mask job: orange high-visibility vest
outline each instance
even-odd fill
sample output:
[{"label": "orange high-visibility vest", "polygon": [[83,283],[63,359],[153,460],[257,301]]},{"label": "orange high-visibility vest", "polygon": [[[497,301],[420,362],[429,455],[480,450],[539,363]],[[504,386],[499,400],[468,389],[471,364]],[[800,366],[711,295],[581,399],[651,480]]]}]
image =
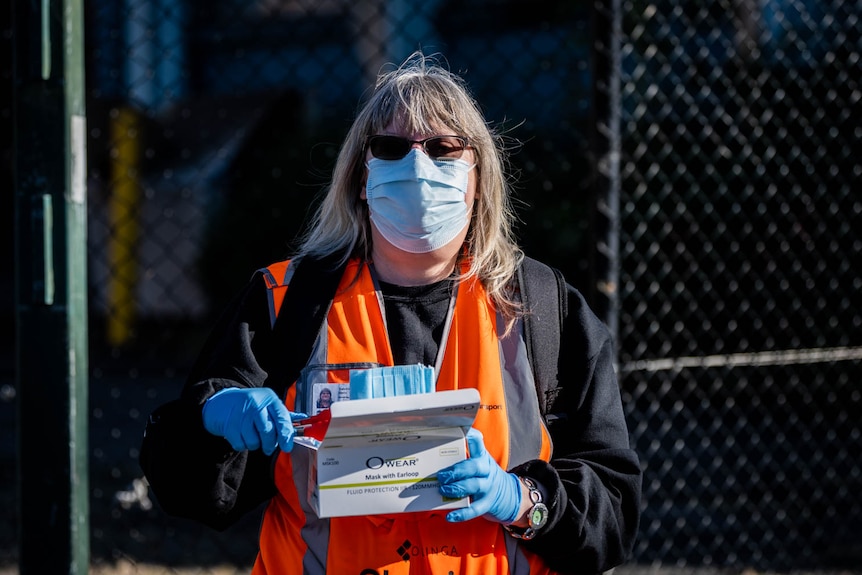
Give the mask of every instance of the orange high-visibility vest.
[{"label": "orange high-visibility vest", "polygon": [[[304,448],[279,455],[273,471],[278,492],[267,505],[260,531],[260,548],[252,575],[334,574],[341,575],[447,575],[538,574],[551,573],[540,558],[526,550],[497,523],[480,518],[461,523],[447,523],[444,511],[320,519],[307,502],[309,456]],[[511,331],[509,336],[501,337],[503,322],[478,280],[460,284],[437,382],[437,391],[472,387],[478,389],[482,402],[473,426],[482,432],[487,450],[505,470],[537,457],[548,461],[552,450],[550,438],[539,413],[535,386],[520,328]],[[349,262],[304,372],[315,372],[329,383],[347,383],[351,368],[393,364],[381,303],[368,266],[357,260]],[[278,313],[293,270],[289,261],[270,265],[264,275],[268,287],[272,322]],[[288,390],[284,402],[293,411],[298,397],[307,397],[311,390],[302,388],[307,380],[303,374]]]}]

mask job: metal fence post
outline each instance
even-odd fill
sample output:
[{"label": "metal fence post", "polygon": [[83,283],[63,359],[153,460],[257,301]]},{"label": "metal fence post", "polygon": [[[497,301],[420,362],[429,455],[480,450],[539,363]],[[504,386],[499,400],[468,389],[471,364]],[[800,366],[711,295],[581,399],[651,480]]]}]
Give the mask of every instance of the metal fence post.
[{"label": "metal fence post", "polygon": [[596,165],[595,192],[595,209],[592,223],[593,235],[592,266],[593,284],[592,303],[597,314],[608,326],[616,343],[618,334],[619,296],[619,245],[620,157],[621,151],[620,128],[621,105],[620,86],[621,63],[620,52],[621,26],[621,9],[620,0],[595,0],[593,4],[593,65],[594,81],[593,104],[593,149]]},{"label": "metal fence post", "polygon": [[15,42],[14,105],[16,280],[16,370],[18,393],[18,478],[20,573],[26,575],[32,573],[87,573],[89,566],[89,531],[87,441],[88,392],[86,265],[86,130],[84,97],[83,30],[82,0],[14,0],[13,25]]}]

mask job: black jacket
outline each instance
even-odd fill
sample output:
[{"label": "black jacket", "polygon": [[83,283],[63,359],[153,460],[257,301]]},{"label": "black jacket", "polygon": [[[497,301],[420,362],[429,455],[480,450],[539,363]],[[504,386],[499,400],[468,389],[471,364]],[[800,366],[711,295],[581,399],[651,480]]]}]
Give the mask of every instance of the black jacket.
[{"label": "black jacket", "polygon": [[[543,557],[551,568],[563,572],[601,572],[626,561],[633,547],[640,515],[641,471],[637,456],[631,449],[613,362],[613,346],[607,327],[594,315],[579,292],[568,285],[568,311],[562,331],[559,392],[547,410],[554,415],[548,425],[555,449],[551,462],[530,461],[511,471],[536,479],[548,490],[549,521],[536,538],[521,544]],[[275,493],[271,470],[274,459],[258,451],[235,452],[224,439],[209,434],[202,425],[202,403],[219,389],[270,385],[287,377],[283,372],[283,344],[271,329],[266,287],[258,274],[235,299],[215,326],[178,400],[158,408],[149,420],[141,453],[141,465],[162,508],[170,514],[195,519],[222,530]]]}]

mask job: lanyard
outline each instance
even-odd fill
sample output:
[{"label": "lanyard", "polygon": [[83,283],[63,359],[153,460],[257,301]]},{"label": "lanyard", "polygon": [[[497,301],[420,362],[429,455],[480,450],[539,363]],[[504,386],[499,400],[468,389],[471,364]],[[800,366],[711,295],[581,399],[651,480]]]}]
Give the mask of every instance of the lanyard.
[{"label": "lanyard", "polygon": [[[452,323],[459,285],[459,283],[455,282],[451,291],[447,312],[435,360],[435,371],[434,375],[436,388],[436,382],[439,375],[448,341]],[[387,336],[387,342],[389,337],[389,332],[385,308],[385,304],[383,294],[379,284],[379,277],[371,261],[367,262],[370,271],[377,299]],[[391,341],[389,344],[391,350]]]}]

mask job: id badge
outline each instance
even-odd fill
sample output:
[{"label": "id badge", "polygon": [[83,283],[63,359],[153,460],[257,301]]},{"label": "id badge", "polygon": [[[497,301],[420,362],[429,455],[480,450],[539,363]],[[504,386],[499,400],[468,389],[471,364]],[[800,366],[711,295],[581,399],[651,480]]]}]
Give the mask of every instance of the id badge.
[{"label": "id badge", "polygon": [[296,408],[311,416],[317,414],[330,407],[334,402],[350,400],[350,375],[352,371],[362,371],[382,367],[378,362],[360,362],[358,363],[330,364],[314,364],[308,365],[301,371],[296,383]]}]

